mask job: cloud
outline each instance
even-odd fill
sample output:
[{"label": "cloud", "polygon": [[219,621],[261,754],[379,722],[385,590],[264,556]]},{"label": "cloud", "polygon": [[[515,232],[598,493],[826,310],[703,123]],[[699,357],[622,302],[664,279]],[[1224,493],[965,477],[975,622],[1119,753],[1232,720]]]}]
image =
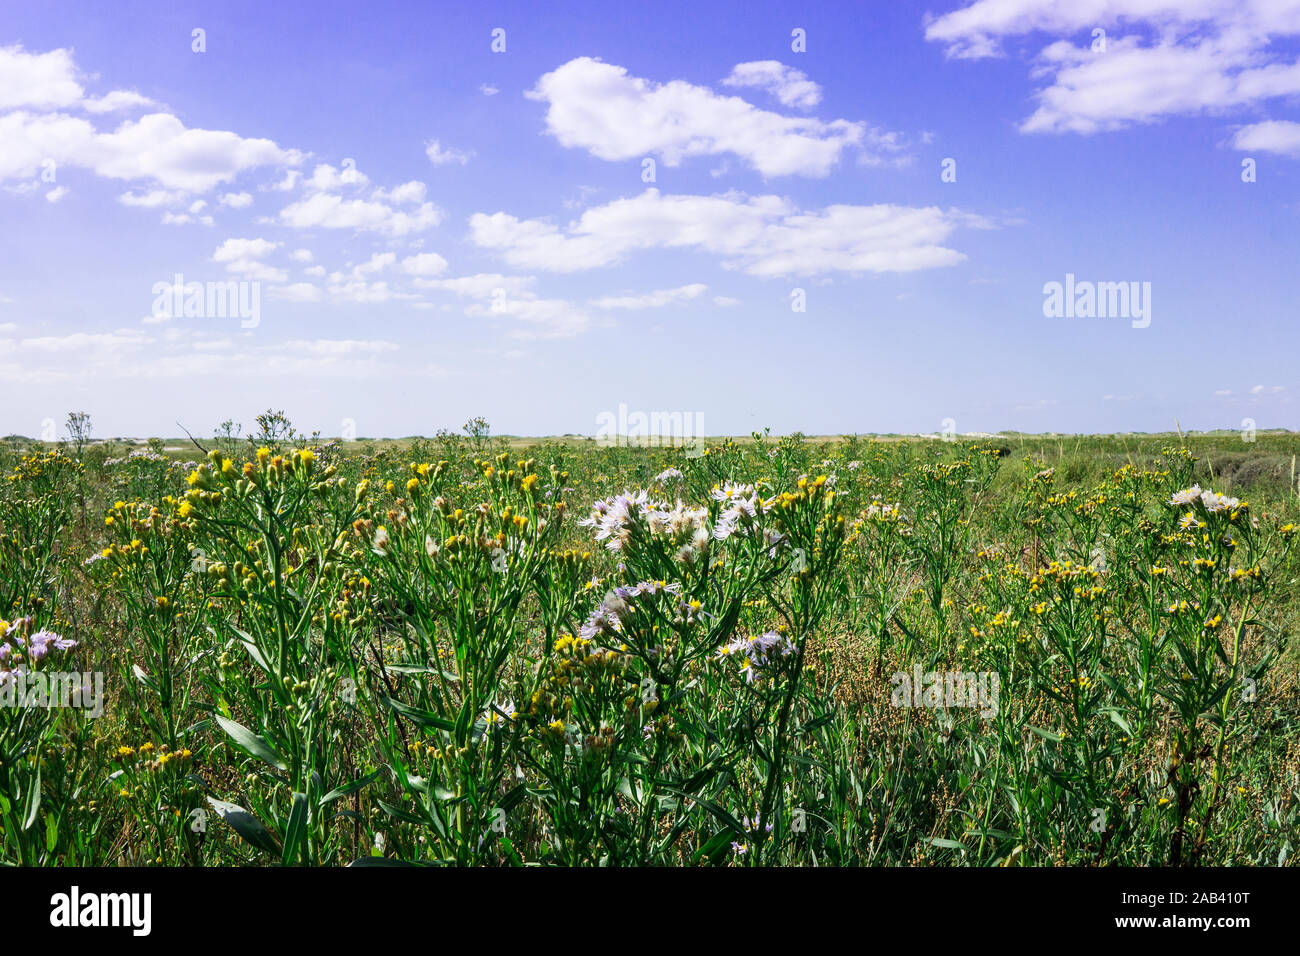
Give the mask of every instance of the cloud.
[{"label": "cloud", "polygon": [[59,166],[85,167],[106,178],[152,182],[167,190],[201,193],[232,180],[243,171],[267,165],[293,165],[301,160],[298,151],[284,150],[268,139],[245,139],[232,132],[186,128],[174,115],[151,114],[123,123],[112,133],[99,133],[87,120],[58,113],[41,116],[19,110],[0,117],[0,140],[6,147],[0,154],[0,179],[33,177],[43,161],[52,160]]},{"label": "cloud", "polygon": [[427,277],[439,275],[448,268],[448,263],[445,258],[435,253],[423,253],[402,259],[401,267],[403,271],[409,275]]},{"label": "cloud", "polygon": [[1276,385],[1271,386],[1259,385],[1255,385],[1250,389],[1250,393],[1255,395],[1266,394],[1277,394],[1285,391],[1284,386]]},{"label": "cloud", "polygon": [[801,71],[772,60],[737,63],[729,76],[722,81],[724,85],[732,87],[754,87],[762,89],[773,95],[785,106],[809,109],[819,104],[822,97],[821,87],[810,79]]},{"label": "cloud", "polygon": [[472,301],[465,308],[465,314],[472,317],[511,318],[524,324],[511,332],[512,337],[525,340],[563,338],[575,336],[591,327],[591,318],[583,308],[565,299],[539,297],[531,288],[535,281],[534,276],[510,276],[494,273],[481,273],[473,275],[443,279],[415,278],[412,283],[419,288],[434,291],[446,291]]},{"label": "cloud", "polygon": [[266,187],[275,191],[286,192],[291,191],[297,187],[302,178],[301,171],[294,169],[290,169],[285,174],[283,178],[278,182]]},{"label": "cloud", "polygon": [[[280,210],[278,222],[294,228],[326,228],[378,232],[393,236],[401,236],[437,225],[442,219],[443,211],[430,202],[425,202],[426,188],[423,182],[411,181],[388,190],[378,187],[368,189],[371,180],[350,161],[345,161],[341,169],[328,164],[317,164],[311,176],[301,181],[307,196]],[[286,181],[274,188],[282,190],[293,189],[296,183]],[[355,194],[347,199],[340,194],[349,189]],[[403,205],[415,207],[407,210],[395,208]]]},{"label": "cloud", "polygon": [[805,213],[788,200],[773,195],[749,197],[733,193],[721,196],[663,195],[651,188],[640,195],[591,208],[564,229],[541,219],[521,220],[505,213],[476,214],[470,217],[470,239],[481,247],[497,251],[514,267],[559,272],[572,272],[612,265],[632,251],[656,248],[694,248],[720,255],[725,265],[760,277],[815,275],[834,273],[904,272],[955,264],[966,256],[942,245],[959,226],[982,228],[990,224],[976,216],[936,207],[834,205]]},{"label": "cloud", "polygon": [[76,69],[69,50],[59,49],[39,54],[27,53],[21,45],[0,48],[0,109],[10,109],[18,107],[60,108],[73,106],[81,100],[84,92],[76,77]]},{"label": "cloud", "polygon": [[84,350],[91,350],[103,352],[114,352],[151,342],[149,337],[135,330],[124,329],[109,333],[97,333],[79,332],[56,336],[45,336],[20,339],[16,344],[20,350],[50,354],[60,354]]},{"label": "cloud", "polygon": [[535,282],[535,276],[507,276],[495,273],[480,273],[467,276],[443,279],[430,279],[418,278],[413,282],[417,287],[425,289],[448,291],[462,297],[479,298],[489,298],[499,290],[501,295],[525,293]]},{"label": "cloud", "polygon": [[498,88],[489,84],[483,84],[478,88],[482,94],[486,96],[493,96],[500,92]]},{"label": "cloud", "polygon": [[217,249],[212,256],[212,261],[225,264],[227,271],[241,275],[250,280],[263,280],[271,282],[283,282],[288,278],[284,270],[272,267],[260,261],[273,252],[280,244],[261,238],[250,239],[236,238],[226,239]]},{"label": "cloud", "polygon": [[185,198],[184,192],[156,189],[144,193],[128,192],[120,195],[117,200],[124,205],[148,208],[154,208],[179,202]]},{"label": "cloud", "polygon": [[529,293],[520,293],[516,297],[504,296],[495,296],[490,303],[473,303],[465,309],[467,315],[478,317],[505,317],[517,319],[525,323],[526,327],[513,330],[513,337],[521,339],[544,339],[572,337],[588,329],[591,323],[590,316],[567,300],[538,298]]},{"label": "cloud", "polygon": [[299,351],[307,354],[337,356],[356,354],[381,354],[399,350],[400,346],[394,342],[382,340],[357,340],[353,339],[339,340],[324,339],[308,340],[297,339],[286,341],[283,347],[290,351]]},{"label": "cloud", "polygon": [[323,228],[378,232],[393,236],[401,236],[436,226],[442,220],[443,212],[431,203],[425,202],[413,211],[400,211],[383,202],[360,199],[344,199],[336,194],[318,193],[281,209],[279,216],[280,223],[295,228]]},{"label": "cloud", "polygon": [[116,90],[97,98],[90,98],[82,100],[80,105],[88,111],[97,114],[115,112],[137,107],[146,107],[158,105],[152,100],[135,92],[120,90]]},{"label": "cloud", "polygon": [[423,202],[426,196],[426,187],[424,183],[419,181],[411,181],[395,187],[390,190],[377,189],[372,193],[371,198],[378,201],[391,202],[397,205]]},{"label": "cloud", "polygon": [[696,298],[708,290],[707,284],[695,283],[675,288],[659,290],[632,296],[603,297],[591,301],[591,305],[599,308],[636,310],[661,307],[672,304],[676,304]]},{"label": "cloud", "polygon": [[337,192],[346,187],[366,186],[369,182],[369,178],[352,164],[346,162],[341,169],[328,164],[318,164],[314,169],[311,177],[304,179],[303,184],[305,188],[319,192]]},{"label": "cloud", "polygon": [[281,342],[260,342],[224,333],[172,325],[150,334],[142,330],[121,329],[110,332],[85,332],[14,340],[0,358],[0,374],[9,382],[44,384],[93,380],[185,379],[197,376],[264,378],[270,376],[365,378],[387,378],[406,370],[391,358],[402,350],[398,343],[379,339],[294,339]]},{"label": "cloud", "polygon": [[57,203],[68,194],[69,190],[63,186],[59,186],[46,193],[45,198],[49,203]]},{"label": "cloud", "polygon": [[231,238],[226,240],[217,248],[212,257],[213,261],[226,262],[248,259],[260,259],[277,249],[278,243],[260,238],[251,239]]},{"label": "cloud", "polygon": [[236,209],[245,208],[251,205],[253,201],[253,196],[247,192],[239,192],[237,193],[227,193],[221,196],[220,201],[221,205]]},{"label": "cloud", "polygon": [[1300,157],[1300,123],[1291,121],[1271,120],[1246,126],[1236,132],[1233,142],[1235,149],[1245,151],[1265,151],[1293,157]]},{"label": "cloud", "polygon": [[312,252],[307,249],[300,248],[295,250],[290,254],[290,258],[296,262],[307,263],[312,262],[314,257]]},{"label": "cloud", "polygon": [[466,164],[474,153],[451,148],[445,148],[440,145],[439,140],[431,140],[426,144],[425,151],[427,157],[434,166],[456,163],[462,165]]},{"label": "cloud", "polygon": [[352,270],[352,276],[358,278],[381,272],[393,265],[396,260],[396,254],[391,252],[373,254],[368,261],[355,266]]},{"label": "cloud", "polygon": [[348,278],[339,273],[332,273],[327,289],[332,300],[337,303],[383,303],[395,298],[404,298],[390,289],[386,281],[371,282],[359,277]]},{"label": "cloud", "polygon": [[170,211],[164,211],[161,221],[163,225],[184,225],[193,223],[197,223],[211,227],[214,223],[213,217],[209,215],[193,215],[189,213],[174,213]]},{"label": "cloud", "polygon": [[846,150],[855,150],[864,162],[880,162],[902,150],[896,135],[868,128],[864,123],[841,120],[826,122],[810,117],[789,117],[756,108],[739,97],[718,95],[708,88],[677,80],[662,85],[630,75],[625,68],[584,57],[572,60],[540,78],[527,97],[548,104],[546,130],[566,147],[586,149],[600,160],[619,161],[656,155],[670,168],[693,156],[735,155],[766,176],[801,175],[819,177],[828,176]]},{"label": "cloud", "polygon": [[[1078,45],[1061,38],[1042,49],[1033,64],[1033,77],[1048,81],[1036,94],[1038,109],[1022,123],[1021,131],[1094,133],[1179,116],[1258,107],[1273,98],[1300,94],[1300,62],[1287,57],[1277,39],[1300,35],[1300,5],[1270,0],[1098,0],[1068,4],[1046,0],[981,0],[928,21],[926,39],[944,44],[949,57],[973,59],[1003,55],[1002,43],[1006,38],[1038,34],[1061,35],[1085,33]],[[1106,29],[1105,49],[1093,50],[1092,30]]]},{"label": "cloud", "polygon": [[93,113],[113,112],[139,106],[153,105],[153,100],[132,91],[115,90],[98,97],[86,97],[71,50],[61,48],[42,53],[29,53],[20,44],[0,48],[0,110],[27,107],[39,109],[81,108]]}]

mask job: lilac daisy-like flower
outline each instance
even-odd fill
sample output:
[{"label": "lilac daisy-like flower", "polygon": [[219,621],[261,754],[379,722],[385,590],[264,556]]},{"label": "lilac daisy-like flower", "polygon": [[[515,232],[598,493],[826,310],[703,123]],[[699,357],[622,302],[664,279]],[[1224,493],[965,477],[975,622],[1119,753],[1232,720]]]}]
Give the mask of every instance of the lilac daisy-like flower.
[{"label": "lilac daisy-like flower", "polygon": [[579,631],[579,636],[588,640],[594,640],[597,636],[614,633],[620,624],[619,619],[602,604],[595,609]]},{"label": "lilac daisy-like flower", "polygon": [[633,608],[631,603],[640,593],[639,586],[618,586],[611,590],[604,599],[601,606],[606,613],[616,620],[620,620],[632,612]]},{"label": "lilac daisy-like flower", "polygon": [[774,529],[769,529],[764,530],[764,544],[769,548],[768,552],[769,558],[775,559],[777,552],[779,546],[788,540],[786,535]]},{"label": "lilac daisy-like flower", "polygon": [[1208,512],[1215,513],[1234,509],[1240,504],[1239,499],[1216,493],[1211,490],[1205,490],[1200,496],[1202,504]]},{"label": "lilac daisy-like flower", "polygon": [[662,593],[666,593],[675,594],[680,592],[681,586],[679,582],[666,582],[661,580],[659,581],[650,581],[642,582],[636,586],[638,593],[653,596]]},{"label": "lilac daisy-like flower", "polygon": [[716,487],[709,493],[715,501],[726,501],[752,497],[755,491],[754,486],[747,484],[735,484],[727,482],[721,486]]},{"label": "lilac daisy-like flower", "polygon": [[752,683],[761,670],[779,657],[786,657],[795,650],[794,644],[786,637],[774,631],[770,631],[756,637],[748,638],[743,637],[737,638],[719,650],[718,657],[738,656],[742,658],[742,672],[748,682]]},{"label": "lilac daisy-like flower", "polygon": [[619,551],[630,536],[632,523],[653,509],[646,491],[642,490],[635,492],[626,492],[611,499],[594,502],[591,517],[581,520],[581,525],[598,528],[594,540],[606,542],[606,549],[613,551]]},{"label": "lilac daisy-like flower", "polygon": [[77,646],[78,642],[74,639],[62,637],[56,633],[44,629],[31,636],[31,642],[33,647],[39,646],[60,651],[65,651]]}]

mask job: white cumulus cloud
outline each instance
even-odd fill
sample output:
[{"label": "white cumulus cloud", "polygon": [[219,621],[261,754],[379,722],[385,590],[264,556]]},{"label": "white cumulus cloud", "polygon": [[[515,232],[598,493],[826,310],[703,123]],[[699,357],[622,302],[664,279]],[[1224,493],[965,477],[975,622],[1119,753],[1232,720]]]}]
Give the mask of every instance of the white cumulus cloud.
[{"label": "white cumulus cloud", "polygon": [[989,227],[987,220],[955,210],[882,204],[867,206],[838,204],[811,211],[800,210],[792,201],[772,195],[749,197],[734,193],[720,196],[664,195],[652,188],[639,195],[592,208],[565,228],[541,219],[522,220],[503,212],[471,216],[470,237],[478,246],[496,251],[517,268],[572,272],[612,265],[633,251],[657,248],[699,249],[720,256],[726,266],[764,277],[849,273],[904,272],[949,265],[962,261],[965,255],[944,245],[958,227]]},{"label": "white cumulus cloud", "polygon": [[857,152],[864,162],[880,162],[902,150],[898,135],[868,128],[866,123],[787,116],[757,108],[738,96],[720,95],[708,88],[680,80],[660,84],[630,75],[627,69],[585,56],[568,62],[540,78],[527,97],[547,104],[546,130],[566,147],[584,148],[600,159],[618,161],[655,155],[670,168],[693,156],[735,155],[766,176],[800,175],[826,177],[848,149]]}]

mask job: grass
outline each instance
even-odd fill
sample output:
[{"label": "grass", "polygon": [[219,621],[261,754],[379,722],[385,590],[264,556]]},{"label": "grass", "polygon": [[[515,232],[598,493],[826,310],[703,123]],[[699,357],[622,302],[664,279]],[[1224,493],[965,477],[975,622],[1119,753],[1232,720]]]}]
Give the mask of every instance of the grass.
[{"label": "grass", "polygon": [[703,456],[665,447],[601,447],[589,439],[458,436],[340,443],[301,438],[290,428],[255,442],[170,440],[61,447],[12,438],[0,446],[0,615],[10,622],[0,680],[10,689],[56,673],[103,674],[104,716],[68,707],[0,707],[0,859],[15,864],[318,865],[395,862],[467,865],[1284,865],[1300,830],[1295,631],[1300,605],[1294,537],[1300,510],[1294,463],[1300,436],[1285,432],[1085,436],[1000,435],[956,443],[904,436],[710,438]]}]

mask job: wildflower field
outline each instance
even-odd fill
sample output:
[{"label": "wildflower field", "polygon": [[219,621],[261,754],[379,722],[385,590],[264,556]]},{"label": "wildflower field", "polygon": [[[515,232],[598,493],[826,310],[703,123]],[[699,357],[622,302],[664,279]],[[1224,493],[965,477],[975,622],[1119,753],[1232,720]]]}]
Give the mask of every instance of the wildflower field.
[{"label": "wildflower field", "polygon": [[1286,643],[1298,624],[1295,434],[1091,437],[1000,436],[980,443],[787,436],[708,441],[701,450],[494,439],[478,428],[470,436],[346,446],[282,434],[204,441],[204,449],[8,442],[0,459],[0,860],[25,865],[335,866],[352,864],[760,866],[1283,865],[1300,835],[1297,655]]}]

